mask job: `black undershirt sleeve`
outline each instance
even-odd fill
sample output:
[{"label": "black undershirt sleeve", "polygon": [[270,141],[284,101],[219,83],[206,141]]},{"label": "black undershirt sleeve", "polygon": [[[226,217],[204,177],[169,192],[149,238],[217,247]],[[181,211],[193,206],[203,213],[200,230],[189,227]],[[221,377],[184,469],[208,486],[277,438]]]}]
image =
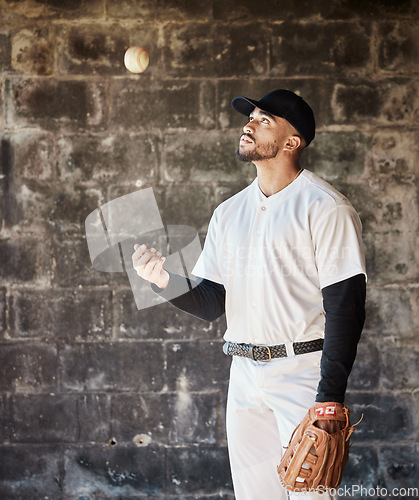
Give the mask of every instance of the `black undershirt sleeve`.
[{"label": "black undershirt sleeve", "polygon": [[211,322],[223,315],[225,312],[225,289],[223,285],[209,280],[203,279],[198,281],[194,281],[176,274],[169,272],[170,277],[168,286],[164,289],[161,289],[154,284],[150,285],[153,290],[177,308],[200,319]]},{"label": "black undershirt sleeve", "polygon": [[321,377],[317,391],[316,402],[326,402],[330,401],[343,403],[347,386],[347,382],[355,359],[358,345],[365,319],[365,308],[366,286],[365,277],[362,273],[340,282],[333,284],[322,289],[325,318],[325,334],[323,351],[321,361]]}]

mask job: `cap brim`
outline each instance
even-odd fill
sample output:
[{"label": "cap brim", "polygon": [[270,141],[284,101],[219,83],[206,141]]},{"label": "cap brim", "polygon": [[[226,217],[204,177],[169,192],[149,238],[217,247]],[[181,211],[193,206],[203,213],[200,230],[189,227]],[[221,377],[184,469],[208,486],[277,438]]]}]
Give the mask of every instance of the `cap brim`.
[{"label": "cap brim", "polygon": [[231,102],[233,109],[246,116],[249,116],[250,114],[258,104],[258,101],[249,99],[248,98],[239,96],[239,97],[234,98]]},{"label": "cap brim", "polygon": [[233,109],[246,116],[249,116],[256,107],[273,115],[281,117],[278,113],[271,109],[266,103],[264,104],[259,101],[250,99],[248,98],[239,96],[239,97],[234,98],[231,102]]}]

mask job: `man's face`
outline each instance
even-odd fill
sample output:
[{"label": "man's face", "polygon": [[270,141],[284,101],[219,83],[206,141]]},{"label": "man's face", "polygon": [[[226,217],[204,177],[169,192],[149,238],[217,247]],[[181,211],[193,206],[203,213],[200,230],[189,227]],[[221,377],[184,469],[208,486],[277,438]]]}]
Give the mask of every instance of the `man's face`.
[{"label": "man's face", "polygon": [[283,147],[286,139],[289,135],[289,127],[287,122],[283,119],[270,114],[257,108],[255,108],[249,117],[249,121],[243,129],[243,134],[241,135],[238,149],[236,153],[237,158],[243,161],[252,162],[271,159],[276,157]]}]

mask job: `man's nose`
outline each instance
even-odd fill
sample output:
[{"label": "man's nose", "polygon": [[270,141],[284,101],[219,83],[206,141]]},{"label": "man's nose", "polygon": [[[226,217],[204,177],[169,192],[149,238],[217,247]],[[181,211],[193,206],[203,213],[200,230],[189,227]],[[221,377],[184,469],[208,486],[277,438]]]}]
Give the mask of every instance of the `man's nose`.
[{"label": "man's nose", "polygon": [[249,121],[243,128],[244,133],[248,134],[252,134],[254,131],[253,127],[251,126],[251,122]]}]

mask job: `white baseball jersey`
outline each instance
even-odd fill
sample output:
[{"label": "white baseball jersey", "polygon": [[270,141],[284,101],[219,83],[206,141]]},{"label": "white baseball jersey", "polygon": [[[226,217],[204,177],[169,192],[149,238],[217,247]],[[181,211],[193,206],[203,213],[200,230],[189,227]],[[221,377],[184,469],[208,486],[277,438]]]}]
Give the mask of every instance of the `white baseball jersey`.
[{"label": "white baseball jersey", "polygon": [[356,212],[348,200],[329,184],[310,171],[304,170],[295,181],[274,195],[267,197],[261,192],[256,178],[252,184],[223,203],[214,211],[203,250],[193,270],[193,275],[225,285],[226,293],[226,307],[227,329],[224,339],[233,342],[268,345],[292,342],[307,341],[324,337],[324,317],[321,289],[361,273],[366,274],[364,252],[361,235],[361,223]]}]

